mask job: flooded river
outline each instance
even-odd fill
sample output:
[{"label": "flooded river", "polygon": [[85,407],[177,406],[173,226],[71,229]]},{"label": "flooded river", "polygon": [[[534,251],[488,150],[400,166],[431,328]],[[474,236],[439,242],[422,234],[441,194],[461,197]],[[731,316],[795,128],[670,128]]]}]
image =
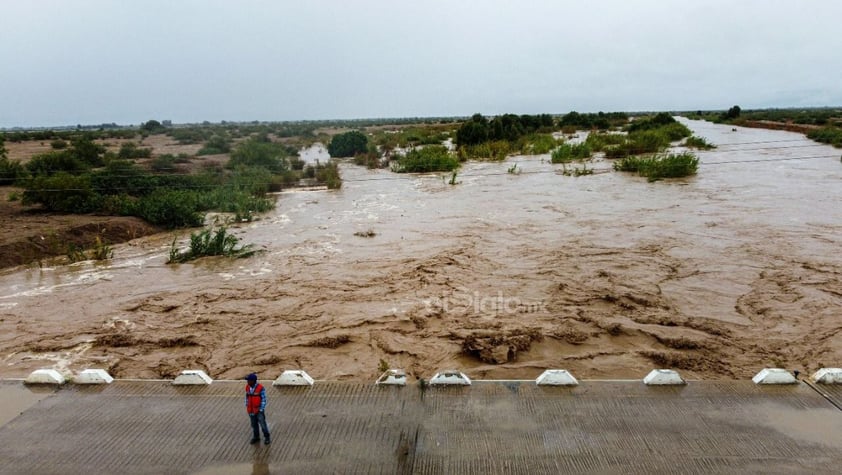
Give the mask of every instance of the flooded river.
[{"label": "flooded river", "polygon": [[[452,187],[438,174],[408,176],[344,164],[342,190],[279,193],[277,208],[258,221],[235,228],[237,236],[265,251],[246,260],[211,259],[173,266],[165,264],[172,234],[149,237],[116,247],[113,260],[107,264],[81,263],[69,266],[18,269],[0,274],[0,376],[23,376],[36,367],[53,367],[66,371],[102,366],[119,377],[171,377],[182,369],[205,369],[215,378],[232,379],[256,370],[271,379],[284,369],[304,368],[318,379],[375,379],[380,365],[403,368],[414,377],[428,377],[438,369],[459,368],[476,378],[533,378],[545,368],[564,368],[583,378],[639,378],[655,367],[676,367],[688,378],[747,378],[766,365],[806,371],[842,363],[842,167],[840,150],[811,142],[799,134],[685,121],[694,131],[719,147],[699,154],[701,163],[696,177],[652,183],[634,175],[611,171],[611,161],[596,159],[594,176],[563,177],[560,166],[548,163],[549,156],[511,157],[503,163],[466,163]],[[516,162],[519,175],[506,172]]]}]

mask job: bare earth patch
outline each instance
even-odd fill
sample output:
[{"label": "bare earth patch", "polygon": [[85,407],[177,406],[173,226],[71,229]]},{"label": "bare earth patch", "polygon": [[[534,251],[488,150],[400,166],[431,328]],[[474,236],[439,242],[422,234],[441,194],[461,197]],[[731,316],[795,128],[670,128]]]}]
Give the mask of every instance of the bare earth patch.
[{"label": "bare earth patch", "polygon": [[10,201],[9,196],[16,193],[21,194],[22,190],[10,187],[0,187],[0,268],[4,268],[35,263],[48,258],[65,255],[70,245],[83,249],[93,247],[97,238],[108,244],[118,244],[140,237],[162,232],[161,228],[149,224],[139,218],[114,216],[80,215],[70,215],[45,212],[37,208],[22,207],[19,200]]}]

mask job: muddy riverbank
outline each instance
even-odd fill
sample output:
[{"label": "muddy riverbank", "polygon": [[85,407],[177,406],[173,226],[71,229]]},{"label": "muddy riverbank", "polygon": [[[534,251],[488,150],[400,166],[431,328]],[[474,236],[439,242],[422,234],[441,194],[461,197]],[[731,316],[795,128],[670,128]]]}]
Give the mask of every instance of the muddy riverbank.
[{"label": "muddy riverbank", "polygon": [[[116,247],[111,263],[18,269],[0,274],[0,376],[23,376],[36,367],[56,367],[65,371],[103,366],[119,377],[171,377],[183,368],[203,368],[216,378],[238,378],[253,370],[271,377],[283,369],[303,368],[319,379],[373,379],[381,361],[422,378],[439,369],[457,367],[478,378],[533,378],[545,368],[565,368],[584,378],[640,378],[652,367],[674,367],[690,378],[746,378],[767,365],[807,371],[842,362],[842,256],[842,172],[837,149],[813,143],[796,133],[688,122],[690,128],[720,148],[702,153],[698,176],[656,183],[611,169],[610,161],[598,160],[592,165],[599,173],[579,178],[560,175],[561,166],[548,164],[548,156],[512,157],[502,163],[467,163],[452,187],[439,175],[406,176],[344,164],[342,190],[281,193],[274,211],[234,232],[265,251],[247,260],[208,259],[178,266],[165,265],[171,234],[153,235]],[[517,162],[520,175],[506,173]]]}]

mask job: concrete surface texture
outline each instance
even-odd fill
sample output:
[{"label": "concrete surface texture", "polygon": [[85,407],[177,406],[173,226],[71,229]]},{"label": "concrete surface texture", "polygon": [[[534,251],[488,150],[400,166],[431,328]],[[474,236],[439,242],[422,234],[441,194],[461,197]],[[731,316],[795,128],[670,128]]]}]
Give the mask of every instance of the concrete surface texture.
[{"label": "concrete surface texture", "polygon": [[47,390],[11,382],[0,383],[0,407],[8,407],[15,400],[24,399],[23,412],[0,425],[0,472],[6,474],[179,473],[183,474],[272,473],[744,473],[835,473],[842,464],[842,412],[832,401],[842,402],[839,386],[821,386],[822,394],[805,383],[767,387],[749,382],[690,382],[685,386],[647,386],[641,381],[581,381],[579,386],[560,387],[537,386],[534,381],[494,382],[474,381],[474,385],[461,387],[377,386],[373,384],[317,382],[313,387],[267,387],[267,417],[273,437],[271,446],[249,444],[250,428],[243,404],[243,383],[216,381],[208,386],[173,386],[169,381],[115,381],[109,385],[67,385]]}]

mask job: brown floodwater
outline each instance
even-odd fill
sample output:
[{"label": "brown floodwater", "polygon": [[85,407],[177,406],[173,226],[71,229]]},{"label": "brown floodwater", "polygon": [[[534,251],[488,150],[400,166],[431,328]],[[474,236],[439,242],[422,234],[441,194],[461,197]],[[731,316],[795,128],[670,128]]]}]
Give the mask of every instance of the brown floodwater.
[{"label": "brown floodwater", "polygon": [[[651,183],[635,175],[611,171],[611,161],[595,159],[593,176],[562,176],[562,166],[548,163],[548,156],[517,156],[500,163],[466,162],[452,187],[441,174],[401,175],[344,164],[342,190],[285,192],[277,195],[277,208],[257,221],[232,228],[243,241],[264,251],[245,260],[209,259],[173,266],[165,264],[172,234],[148,237],[117,246],[111,262],[9,270],[0,275],[0,376],[24,376],[34,368],[51,367],[68,372],[90,367],[105,367],[118,377],[171,377],[182,369],[205,368],[213,378],[238,378],[253,370],[270,379],[284,369],[303,368],[317,379],[375,379],[382,363],[405,369],[412,377],[429,377],[438,369],[459,368],[476,378],[531,379],[545,368],[565,368],[582,378],[639,378],[655,367],[676,367],[687,378],[746,378],[768,365],[810,371],[822,366],[839,366],[842,361],[842,171],[839,149],[813,143],[800,134],[684,121],[719,148],[698,154],[701,162],[697,176]],[[506,173],[515,162],[520,174]]]}]

